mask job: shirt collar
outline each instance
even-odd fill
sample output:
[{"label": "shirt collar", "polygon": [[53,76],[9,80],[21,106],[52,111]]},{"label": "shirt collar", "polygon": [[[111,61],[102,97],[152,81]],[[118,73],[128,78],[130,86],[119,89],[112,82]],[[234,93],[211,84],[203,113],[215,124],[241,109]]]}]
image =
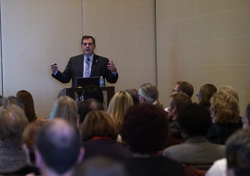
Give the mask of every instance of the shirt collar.
[{"label": "shirt collar", "polygon": [[[94,54],[89,57],[88,57],[93,63],[93,60]],[[87,60],[87,58],[84,54],[84,60]]]}]

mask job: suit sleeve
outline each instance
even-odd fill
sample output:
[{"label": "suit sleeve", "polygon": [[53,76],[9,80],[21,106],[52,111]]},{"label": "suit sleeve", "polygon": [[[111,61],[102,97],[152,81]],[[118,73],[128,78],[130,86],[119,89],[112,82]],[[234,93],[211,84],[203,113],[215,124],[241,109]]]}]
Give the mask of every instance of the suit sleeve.
[{"label": "suit sleeve", "polygon": [[59,81],[63,83],[67,83],[71,80],[72,76],[71,71],[71,60],[73,59],[70,59],[63,73],[58,70],[58,73],[55,75],[52,74],[52,78],[53,77]]}]

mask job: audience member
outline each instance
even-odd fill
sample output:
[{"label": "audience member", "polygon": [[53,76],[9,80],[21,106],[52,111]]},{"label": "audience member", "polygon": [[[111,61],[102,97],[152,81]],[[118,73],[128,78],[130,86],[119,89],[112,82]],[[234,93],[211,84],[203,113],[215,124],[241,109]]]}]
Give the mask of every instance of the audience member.
[{"label": "audience member", "polygon": [[206,135],[211,125],[211,120],[209,111],[204,107],[200,105],[196,104],[190,104],[180,113],[177,120],[181,127],[182,135],[185,140],[184,144],[175,145],[165,149],[162,156],[166,156],[175,160],[182,164],[189,164],[199,169],[207,170],[211,166],[215,160],[225,157],[225,146],[212,143],[206,139]]},{"label": "audience member", "polygon": [[104,102],[102,90],[98,87],[93,85],[87,85],[84,89],[83,93],[82,93],[84,101],[85,100],[86,100],[90,98],[93,98],[99,101],[103,104]]},{"label": "audience member", "polygon": [[22,147],[24,150],[26,154],[27,162],[28,166],[33,169],[33,173],[36,175],[40,175],[40,171],[39,170],[35,165],[35,159],[34,146],[35,138],[38,132],[42,126],[45,122],[39,121],[33,121],[35,122],[31,122],[24,130],[22,134]]},{"label": "audience member", "polygon": [[0,99],[0,106],[3,106],[8,107],[12,104],[14,104],[22,108],[23,110],[24,106],[21,100],[20,99],[13,96],[10,96],[6,98],[4,97]]},{"label": "audience member", "polygon": [[232,95],[224,91],[219,91],[215,93],[211,99],[211,104],[210,111],[213,123],[208,133],[207,137],[210,141],[218,144],[222,144],[224,145],[227,138],[237,130],[241,128],[242,128],[242,123],[239,114],[239,109],[238,100]]},{"label": "audience member", "polygon": [[[227,161],[226,158],[225,158],[218,160],[214,162],[213,166],[210,168],[206,174],[206,176],[213,176],[215,175],[226,176]],[[250,126],[249,121],[250,123],[250,103],[249,103],[246,109],[244,122],[243,127],[243,129],[248,129]]]},{"label": "audience member", "polygon": [[183,109],[184,108],[188,105],[192,103],[191,99],[187,94],[183,93],[179,92],[181,93],[176,94],[172,94],[170,97],[168,112],[168,117],[170,122],[169,125],[169,135],[173,136],[179,139],[182,139],[181,133],[182,133],[180,126],[177,120],[178,115],[180,114]]},{"label": "audience member", "polygon": [[62,118],[66,120],[72,124],[73,126],[77,127],[78,125],[78,121],[77,106],[75,101],[71,98],[67,96],[60,96],[56,101],[54,106],[50,115],[50,118],[56,118],[54,117]]},{"label": "audience member", "polygon": [[199,104],[205,107],[209,110],[211,105],[210,100],[212,96],[216,93],[217,89],[213,84],[207,84],[203,85],[200,89],[200,90],[198,94],[198,104]]},{"label": "audience member", "polygon": [[250,172],[250,130],[249,128],[247,129],[241,130],[232,135],[227,141],[226,144],[226,149],[227,167],[227,175],[230,176],[248,176]]},{"label": "audience member", "polygon": [[139,92],[135,89],[126,89],[125,91],[129,93],[131,96],[133,100],[133,104],[135,105],[139,104],[138,93]]},{"label": "audience member", "polygon": [[131,106],[128,110],[124,117],[122,128],[122,136],[124,140],[130,148],[133,153],[133,158],[128,158],[125,162],[126,167],[130,176],[135,176],[142,175],[146,176],[165,175],[173,175],[177,176],[186,175],[184,170],[180,164],[167,157],[157,156],[157,152],[161,149],[165,142],[167,138],[168,134],[168,124],[167,115],[161,107],[148,104],[140,105]]},{"label": "audience member", "polygon": [[84,121],[81,126],[80,130],[82,142],[83,142],[83,146],[85,149],[85,158],[88,158],[96,156],[103,156],[113,158],[113,159],[121,161],[131,156],[131,154],[129,150],[116,141],[119,131],[117,127],[107,112],[96,110],[88,113]]},{"label": "audience member", "polygon": [[179,81],[179,83],[178,81],[175,87],[172,91],[173,94],[179,93],[180,92],[185,93],[189,96],[192,97],[194,90],[192,84],[188,83],[190,82],[183,81]]},{"label": "audience member", "polygon": [[80,139],[79,135],[76,129],[68,122],[63,119],[55,118],[44,125],[39,131],[36,137],[35,142],[36,149],[35,150],[36,164],[40,169],[42,175],[56,176],[60,175],[61,176],[68,176],[72,175],[74,170],[75,166],[81,162],[84,154],[84,150],[85,149],[81,148]]},{"label": "audience member", "polygon": [[145,104],[145,103],[149,104],[158,105],[162,107],[162,104],[159,102],[158,97],[159,99],[159,94],[158,90],[156,86],[150,83],[146,83],[141,85],[139,90],[138,97],[140,104]]},{"label": "audience member", "polygon": [[107,111],[117,126],[120,132],[121,128],[122,123],[123,119],[123,118],[128,108],[133,105],[133,100],[130,94],[124,91],[119,91],[113,96],[111,100]]},{"label": "audience member", "polygon": [[7,107],[3,106],[0,107],[0,164],[0,174],[7,175],[5,174],[13,175],[17,174],[22,174],[24,175],[30,173],[29,167],[27,166],[25,153],[22,148],[22,143],[21,136],[23,131],[28,124],[28,121],[23,110],[19,106],[12,104]]},{"label": "audience member", "polygon": [[127,176],[126,170],[122,164],[114,160],[108,158],[102,157],[95,157],[88,159],[80,165],[78,166],[77,167],[73,175],[74,176],[115,176]]},{"label": "audience member", "polygon": [[33,98],[30,92],[29,92],[25,90],[21,90],[17,92],[16,97],[20,99],[22,102],[24,106],[24,109],[26,116],[27,117],[29,122],[35,121],[37,118],[35,111]]},{"label": "audience member", "polygon": [[77,112],[79,116],[79,127],[82,124],[86,116],[90,111],[95,110],[104,110],[103,104],[101,104],[98,100],[91,98],[88,99],[78,103],[77,106],[78,106],[78,110]]}]

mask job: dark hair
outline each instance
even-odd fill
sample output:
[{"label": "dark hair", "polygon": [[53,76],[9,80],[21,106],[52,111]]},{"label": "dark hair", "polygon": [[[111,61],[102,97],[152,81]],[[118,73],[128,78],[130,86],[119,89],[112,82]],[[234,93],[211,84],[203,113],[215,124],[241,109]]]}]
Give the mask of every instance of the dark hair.
[{"label": "dark hair", "polygon": [[250,129],[248,128],[249,129],[240,130],[235,133],[227,140],[226,145],[226,150],[227,166],[229,169],[233,169],[235,175],[242,176],[248,176],[250,172]]},{"label": "dark hair", "polygon": [[[51,121],[44,125],[38,133],[36,137],[35,142],[37,148],[40,153],[43,160],[48,167],[54,171],[59,174],[63,174],[75,165],[80,151],[80,138],[78,133],[76,129],[68,122],[63,119],[58,118]],[[67,133],[63,133],[61,132],[67,130]]]},{"label": "dark hair", "polygon": [[210,100],[212,96],[216,93],[217,89],[213,84],[207,84],[203,85],[200,89],[198,96],[198,102],[199,104],[208,108],[210,108],[211,105]]},{"label": "dark hair", "polygon": [[172,99],[171,103],[171,107],[176,107],[177,109],[177,113],[180,113],[183,109],[184,108],[188,105],[192,103],[191,97],[184,93],[180,92],[181,93],[173,94],[169,97]]},{"label": "dark hair", "polygon": [[78,103],[77,106],[78,106],[78,110],[77,112],[80,118],[79,120],[80,124],[83,123],[84,120],[86,116],[90,111],[95,110],[104,110],[104,108],[102,104],[97,100],[92,98],[88,99]]},{"label": "dark hair", "polygon": [[133,104],[136,105],[140,104],[139,103],[138,95],[138,91],[135,89],[126,89],[125,91],[129,93],[131,96],[133,100]]},{"label": "dark hair", "polygon": [[211,125],[211,120],[209,111],[204,107],[195,103],[194,103],[185,107],[178,117],[177,120],[186,133],[190,135],[191,136],[206,136],[206,135],[208,132]]},{"label": "dark hair", "polygon": [[101,103],[105,102],[103,100],[103,95],[102,91],[99,87],[92,85],[87,85],[84,89],[83,93],[82,94],[84,98],[84,100],[86,100],[90,98],[93,98],[101,102]]},{"label": "dark hair", "polygon": [[29,122],[35,121],[37,118],[34,107],[34,103],[32,95],[27,91],[25,90],[21,90],[17,92],[16,97],[20,99],[22,102],[24,106],[24,110]]},{"label": "dark hair", "polygon": [[122,127],[121,134],[124,141],[129,145],[131,150],[136,153],[145,154],[154,154],[162,148],[166,141],[168,134],[168,125],[167,114],[161,107],[149,104],[142,104],[140,105],[131,106],[128,110],[124,117]]},{"label": "dark hair", "polygon": [[192,97],[194,90],[192,84],[189,83],[185,81],[179,81],[181,82],[177,82],[178,88],[178,90],[184,93],[185,93],[191,97]]},{"label": "dark hair", "polygon": [[83,40],[86,39],[87,39],[91,38],[93,42],[94,46],[95,44],[95,38],[91,36],[87,35],[84,35],[83,37],[82,35],[81,44],[83,44]]}]

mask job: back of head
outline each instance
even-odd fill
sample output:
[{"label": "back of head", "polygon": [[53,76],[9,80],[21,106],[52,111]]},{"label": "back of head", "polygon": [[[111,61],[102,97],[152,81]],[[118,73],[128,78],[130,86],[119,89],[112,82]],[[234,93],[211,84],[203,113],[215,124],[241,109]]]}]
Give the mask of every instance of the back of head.
[{"label": "back of head", "polygon": [[250,123],[250,102],[247,106],[245,114],[245,116],[248,120]]},{"label": "back of head", "polygon": [[227,141],[226,144],[226,152],[227,164],[227,168],[233,172],[234,172],[234,175],[241,176],[248,176],[250,172],[250,129],[243,129],[245,130],[240,130],[232,135]]},{"label": "back of head", "polygon": [[78,125],[77,124],[77,106],[75,101],[71,98],[67,96],[60,96],[56,101],[50,116],[52,118],[56,117],[65,119],[66,120],[72,124],[74,126]]},{"label": "back of head", "polygon": [[28,121],[23,110],[19,106],[12,104],[7,107],[3,106],[0,107],[0,140],[3,142],[9,142],[19,144],[21,144],[21,135],[23,131],[28,124]]},{"label": "back of head", "polygon": [[[38,133],[35,140],[35,144],[46,167],[58,174],[62,174],[66,172],[74,167],[77,161],[80,150],[80,138],[78,133],[76,129],[70,124],[66,121],[62,119],[57,118],[50,121],[43,126]],[[37,162],[38,166],[39,168],[39,164]]]},{"label": "back of head", "polygon": [[179,92],[181,93],[173,94],[170,96],[170,106],[172,107],[176,107],[177,109],[177,113],[180,113],[183,109],[184,108],[188,105],[192,103],[191,97],[186,94],[187,93],[183,93]]},{"label": "back of head", "polygon": [[86,100],[90,98],[93,98],[101,102],[102,103],[104,102],[103,98],[103,94],[100,88],[96,86],[92,85],[87,85],[84,89],[83,94],[84,100]]},{"label": "back of head", "polygon": [[131,96],[133,100],[133,104],[135,105],[139,104],[138,93],[139,92],[135,89],[126,89],[125,91],[129,93]]},{"label": "back of head", "polygon": [[228,93],[224,91],[217,91],[213,96],[210,101],[211,103],[210,112],[211,110],[211,115],[214,121],[214,122],[218,122],[224,124],[235,123],[239,121],[239,108],[238,101],[233,95]]},{"label": "back of head", "polygon": [[220,90],[217,91],[221,91],[232,95],[233,96],[239,101],[239,97],[237,91],[231,86],[224,86],[218,89]]},{"label": "back of head", "polygon": [[25,90],[21,90],[17,92],[16,97],[20,99],[22,102],[24,106],[24,110],[29,122],[35,121],[37,117],[36,116],[34,107],[34,103],[32,95],[27,91]]},{"label": "back of head", "polygon": [[77,167],[75,171],[74,172],[73,176],[83,176],[81,175],[88,176],[125,176],[127,175],[124,167],[122,164],[116,161],[114,161],[110,159],[102,157],[95,157],[90,159],[89,159]]},{"label": "back of head", "polygon": [[116,124],[117,124],[118,128],[120,128],[122,123],[123,117],[125,114],[128,108],[133,105],[133,100],[130,94],[124,91],[119,91],[113,96],[111,100],[107,111]]},{"label": "back of head", "polygon": [[99,110],[95,110],[88,113],[83,123],[82,124],[80,129],[81,133],[82,142],[90,140],[94,137],[108,137],[114,140],[116,140],[118,135],[118,129],[117,127],[109,115],[109,114],[104,111]]},{"label": "back of head", "polygon": [[183,81],[179,81],[181,82],[177,82],[178,87],[178,91],[180,91],[187,94],[188,96],[192,97],[194,90],[192,84],[188,83],[190,82]]},{"label": "back of head", "polygon": [[80,124],[83,123],[84,120],[86,116],[90,111],[95,110],[104,110],[103,104],[101,104],[98,100],[91,98],[89,99],[88,99],[78,103],[77,106],[78,106],[78,110],[77,112],[80,118],[79,120]]},{"label": "back of head", "polygon": [[150,83],[144,83],[146,84],[142,84],[140,87],[139,91],[139,95],[140,95],[146,99],[149,104],[153,104],[160,105],[160,102],[158,100],[159,96],[159,92],[156,86]]},{"label": "back of head", "polygon": [[168,134],[168,125],[167,114],[161,107],[148,104],[139,105],[131,106],[128,110],[124,117],[121,133],[123,140],[128,144],[130,148],[134,153],[145,154],[150,154],[154,155],[161,149],[166,141]]},{"label": "back of head", "polygon": [[195,103],[193,104],[191,104],[185,107],[178,117],[177,120],[181,126],[184,130],[185,133],[192,137],[193,136],[206,136],[208,132],[211,125],[211,120],[209,111],[204,107]]},{"label": "back of head", "polygon": [[47,122],[43,122],[39,120],[40,121],[35,121],[29,124],[24,130],[22,134],[22,143],[26,146],[29,151],[29,158],[32,163],[35,163],[35,156],[33,148],[34,146],[35,138],[38,132],[44,123],[46,123]]},{"label": "back of head", "polygon": [[18,106],[22,108],[23,110],[24,106],[22,102],[19,98],[12,96],[10,96],[6,98],[1,98],[0,102],[1,106],[9,107],[9,106],[13,104]]},{"label": "back of head", "polygon": [[210,101],[211,97],[215,94],[213,93],[216,93],[217,89],[213,84],[206,84],[204,85],[200,88],[200,90],[198,96],[198,103],[201,105],[206,107],[210,107],[211,103],[210,105]]}]

